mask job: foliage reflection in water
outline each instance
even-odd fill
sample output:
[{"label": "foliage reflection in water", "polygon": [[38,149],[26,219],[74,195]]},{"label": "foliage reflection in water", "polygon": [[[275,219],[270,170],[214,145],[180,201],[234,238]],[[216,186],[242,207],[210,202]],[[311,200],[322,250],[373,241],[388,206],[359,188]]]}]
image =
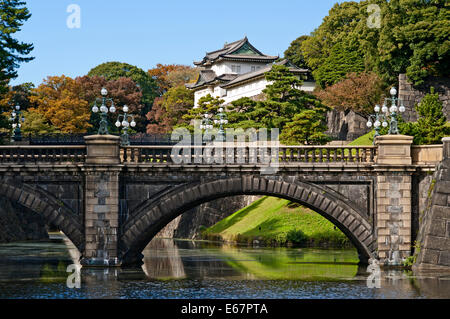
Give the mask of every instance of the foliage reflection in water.
[{"label": "foliage reflection in water", "polygon": [[367,278],[366,267],[358,267],[356,250],[296,249],[284,248],[254,248],[226,246],[205,242],[176,241],[168,239],[155,239],[144,251],[144,264],[141,269],[82,269],[80,290],[67,288],[66,281],[69,274],[65,272],[67,266],[78,260],[79,256],[71,243],[61,237],[45,243],[23,243],[0,245],[0,298],[187,298],[366,298],[450,298],[450,276],[443,274],[414,275],[403,271],[382,271],[381,289],[371,289],[367,287]]}]

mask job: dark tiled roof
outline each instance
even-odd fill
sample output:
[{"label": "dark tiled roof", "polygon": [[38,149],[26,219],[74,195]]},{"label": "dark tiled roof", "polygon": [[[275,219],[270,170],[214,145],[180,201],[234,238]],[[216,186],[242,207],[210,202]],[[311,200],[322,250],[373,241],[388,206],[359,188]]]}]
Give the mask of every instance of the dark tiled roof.
[{"label": "dark tiled roof", "polygon": [[[279,57],[273,56],[269,56],[262,53],[250,44],[246,36],[245,38],[231,43],[226,43],[223,48],[215,51],[207,52],[203,60],[198,62],[194,62],[195,65],[202,65],[209,62],[212,62],[220,58],[233,59],[250,60],[266,61],[270,62],[274,61]],[[239,49],[246,44],[249,46],[255,54],[232,54],[235,52],[239,50]]]},{"label": "dark tiled roof", "polygon": [[[262,76],[271,70],[273,65],[269,65],[256,71],[243,74],[237,77],[233,80],[222,85],[220,86],[224,88],[231,87],[237,84],[253,78],[256,78]],[[297,67],[285,59],[279,62],[273,63],[276,65],[284,65],[288,66],[290,71],[294,73],[307,73],[310,71],[306,69],[301,69]]]},{"label": "dark tiled roof", "polygon": [[186,87],[191,89],[203,86],[204,85],[212,83],[216,81],[223,82],[228,82],[236,78],[239,75],[233,74],[223,74],[219,76],[217,76],[215,72],[212,70],[201,70],[197,82],[194,84],[187,84]]}]

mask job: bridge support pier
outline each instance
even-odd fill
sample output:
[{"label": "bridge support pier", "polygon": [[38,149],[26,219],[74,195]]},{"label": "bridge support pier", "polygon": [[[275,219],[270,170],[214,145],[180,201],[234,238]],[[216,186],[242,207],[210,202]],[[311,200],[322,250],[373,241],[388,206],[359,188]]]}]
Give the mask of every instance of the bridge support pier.
[{"label": "bridge support pier", "polygon": [[84,266],[96,266],[103,267],[120,266],[120,262],[118,254],[119,208],[119,174],[122,168],[120,164],[119,149],[119,137],[107,135],[86,136],[87,152],[87,159],[83,169],[85,181],[85,250],[82,254],[81,264]]},{"label": "bridge support pier", "polygon": [[412,234],[411,230],[412,210],[412,176],[413,170],[409,167],[412,163],[411,152],[411,148],[413,137],[398,135],[385,135],[377,138],[376,143],[378,146],[378,154],[375,169],[377,173],[376,202],[376,218],[377,240],[378,257],[381,264],[392,266],[399,266],[411,253],[411,240]]}]

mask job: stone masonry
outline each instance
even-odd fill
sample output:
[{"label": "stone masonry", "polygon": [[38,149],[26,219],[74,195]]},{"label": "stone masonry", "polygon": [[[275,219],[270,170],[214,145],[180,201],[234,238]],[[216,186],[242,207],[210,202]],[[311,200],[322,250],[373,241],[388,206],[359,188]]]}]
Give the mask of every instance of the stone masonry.
[{"label": "stone masonry", "polygon": [[416,263],[413,267],[417,270],[449,270],[450,264],[450,137],[443,138],[444,146],[444,158],[433,177],[432,183],[430,187],[427,208],[420,214],[421,224],[417,241],[415,254],[417,255]]},{"label": "stone masonry", "polygon": [[430,87],[434,87],[437,94],[438,92],[440,100],[443,102],[443,111],[448,120],[450,117],[450,78],[441,78],[431,77],[427,79],[426,84],[419,87],[414,87],[407,79],[406,74],[399,74],[399,98],[404,101],[404,103],[406,110],[402,115],[403,119],[408,122],[412,122],[417,120],[417,114],[414,107],[421,101],[426,94],[430,93]]},{"label": "stone masonry", "polygon": [[119,152],[118,141],[119,137],[106,135],[108,136],[91,136],[86,138],[88,157],[87,166],[83,167],[85,178],[85,250],[81,264],[89,266],[115,266],[120,264],[118,260],[119,206],[119,174],[121,170],[119,163]]},{"label": "stone masonry", "polygon": [[[376,170],[379,170],[377,177],[377,230],[378,256],[381,262],[387,265],[399,265],[411,254],[411,237],[412,203],[411,199],[412,187],[412,172],[408,172],[408,166],[412,164],[411,151],[412,137],[400,135],[379,136],[376,141],[379,148]],[[389,164],[389,168],[384,166]]]},{"label": "stone masonry", "polygon": [[410,255],[411,247],[411,176],[406,174],[392,172],[391,174],[384,174],[377,176],[377,190],[378,194],[377,198],[378,202],[377,209],[378,252],[378,256],[385,264],[394,265],[400,265],[404,259]]}]

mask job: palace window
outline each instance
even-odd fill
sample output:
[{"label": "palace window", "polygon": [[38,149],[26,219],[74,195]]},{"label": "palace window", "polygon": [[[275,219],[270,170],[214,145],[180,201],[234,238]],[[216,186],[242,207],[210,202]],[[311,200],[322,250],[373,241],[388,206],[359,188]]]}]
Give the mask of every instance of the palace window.
[{"label": "palace window", "polygon": [[257,71],[256,70],[256,66],[251,66],[251,72]]},{"label": "palace window", "polygon": [[240,74],[241,70],[241,66],[239,65],[234,65],[230,66],[232,67],[232,72],[235,73]]}]

